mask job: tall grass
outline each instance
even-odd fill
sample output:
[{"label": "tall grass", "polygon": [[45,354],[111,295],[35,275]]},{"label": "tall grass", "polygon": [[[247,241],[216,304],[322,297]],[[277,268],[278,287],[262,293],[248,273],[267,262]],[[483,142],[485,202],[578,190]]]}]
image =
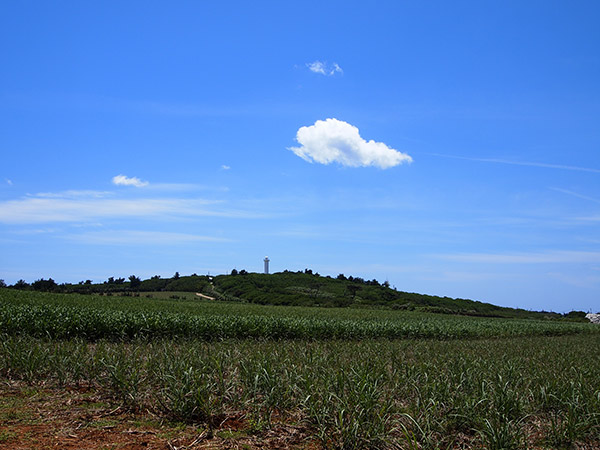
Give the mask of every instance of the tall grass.
[{"label": "tall grass", "polygon": [[148,409],[165,418],[204,424],[212,431],[227,415],[243,416],[250,431],[261,431],[280,421],[301,422],[322,448],[348,449],[379,448],[420,449],[473,448],[496,449],[594,447],[600,446],[600,327],[589,324],[552,321],[486,319],[379,310],[262,307],[255,305],[48,294],[0,290],[0,377],[32,384],[85,385],[103,392],[125,408],[133,410]]},{"label": "tall grass", "polygon": [[0,336],[0,376],[33,384],[39,381],[58,385],[69,383],[90,385],[113,397],[115,402],[132,409],[147,408],[164,417],[216,427],[226,415],[244,416],[251,430],[267,429],[278,421],[301,420],[323,448],[351,449],[368,448],[416,448],[425,449],[476,448],[495,449],[592,447],[600,445],[600,359],[594,349],[600,348],[600,336],[596,334],[566,336],[442,341],[438,340],[290,341],[254,340],[228,340],[217,342],[197,340],[134,340],[126,343],[75,339],[61,341],[7,334]]},{"label": "tall grass", "polygon": [[78,337],[90,340],[179,337],[212,340],[235,338],[308,339],[355,339],[386,338],[390,339],[409,338],[415,339],[424,338],[449,339],[538,335],[558,335],[578,333],[599,333],[599,327],[585,323],[464,317],[383,310],[334,309],[287,307],[268,307],[255,305],[196,302],[185,301],[163,303],[159,300],[103,297],[25,292],[4,289],[0,291],[0,332],[63,339]]}]

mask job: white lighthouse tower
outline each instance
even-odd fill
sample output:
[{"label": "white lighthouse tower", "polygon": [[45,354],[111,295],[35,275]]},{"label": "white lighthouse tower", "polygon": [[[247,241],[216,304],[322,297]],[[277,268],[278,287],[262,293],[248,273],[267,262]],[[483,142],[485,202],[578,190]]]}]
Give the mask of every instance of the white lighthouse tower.
[{"label": "white lighthouse tower", "polygon": [[265,274],[269,274],[269,259],[267,255],[264,259],[264,272]]}]

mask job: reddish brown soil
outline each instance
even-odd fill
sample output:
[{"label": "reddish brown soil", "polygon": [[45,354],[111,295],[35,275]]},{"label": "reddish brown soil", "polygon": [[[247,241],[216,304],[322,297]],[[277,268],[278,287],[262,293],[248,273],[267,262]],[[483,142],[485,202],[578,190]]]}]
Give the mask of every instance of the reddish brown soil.
[{"label": "reddish brown soil", "polygon": [[[60,449],[65,450],[174,450],[228,449],[251,450],[264,449],[297,450],[302,449],[317,450],[321,448],[305,427],[289,424],[298,421],[291,417],[275,417],[270,429],[255,431],[243,413],[232,413],[219,418],[218,425],[211,434],[204,424],[193,425],[171,422],[155,415],[150,411],[132,411],[122,408],[110,398],[93,389],[77,387],[54,388],[4,382],[0,386],[0,450]],[[600,450],[598,443],[579,443],[572,446],[573,450]],[[463,442],[457,442],[455,448],[479,448],[467,439]],[[532,449],[548,448],[533,445]],[[533,437],[536,431],[530,430],[529,435]]]},{"label": "reddish brown soil", "polygon": [[219,426],[211,434],[202,423],[196,426],[170,422],[155,416],[149,411],[134,412],[125,410],[91,389],[68,387],[63,389],[3,384],[0,388],[0,450],[50,449],[73,450],[148,450],[152,449],[171,450],[202,449],[315,449],[319,447],[308,437],[307,431],[302,427],[276,423],[266,431],[256,432],[250,429],[248,422],[242,414],[233,414],[224,417]]}]

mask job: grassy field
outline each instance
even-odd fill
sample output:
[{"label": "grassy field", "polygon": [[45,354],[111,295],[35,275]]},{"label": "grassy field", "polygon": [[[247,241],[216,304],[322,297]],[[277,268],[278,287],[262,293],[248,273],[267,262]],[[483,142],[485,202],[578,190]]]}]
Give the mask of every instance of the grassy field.
[{"label": "grassy field", "polygon": [[320,339],[413,338],[447,339],[572,334],[598,331],[595,327],[587,323],[546,320],[484,318],[463,316],[453,316],[419,312],[373,309],[267,306],[236,302],[218,302],[196,299],[188,294],[170,294],[168,298],[155,297],[152,293],[137,297],[121,297],[46,293],[0,289],[0,329],[6,333],[59,338],[112,339],[180,337],[213,340],[231,338]]},{"label": "grassy field", "polygon": [[[600,448],[600,326],[565,322],[466,318],[384,310],[265,307],[235,303],[219,303],[180,298],[121,298],[47,294],[0,290],[0,376],[7,385],[51,389],[84,389],[99,393],[110,406],[136,414],[148,414],[165,422],[190,424],[206,432],[204,443],[220,441],[222,448],[260,448],[283,425],[298,431],[303,439],[288,448],[503,449]],[[0,424],[0,448],[4,437],[9,449],[18,433],[18,419]],[[235,434],[224,440],[222,427],[236,419]],[[258,444],[239,444],[250,439]]]},{"label": "grassy field", "polygon": [[184,298],[194,297],[194,293],[200,293],[221,301],[252,303],[257,305],[337,307],[380,308],[471,316],[531,319],[564,319],[584,321],[585,312],[573,311],[565,315],[546,311],[539,312],[498,306],[480,301],[407,292],[392,288],[389,284],[340,274],[335,278],[314,273],[309,269],[297,272],[285,271],[271,274],[249,273],[245,271],[234,271],[229,275],[206,276],[200,275],[181,276],[177,273],[172,278],[161,278],[157,275],[143,281],[133,275],[128,279],[111,277],[102,283],[92,283],[91,279],[76,284],[66,283],[58,284],[52,279],[40,279],[30,284],[21,279],[11,287],[20,290],[72,294],[128,296],[149,295],[155,298],[177,297]]}]

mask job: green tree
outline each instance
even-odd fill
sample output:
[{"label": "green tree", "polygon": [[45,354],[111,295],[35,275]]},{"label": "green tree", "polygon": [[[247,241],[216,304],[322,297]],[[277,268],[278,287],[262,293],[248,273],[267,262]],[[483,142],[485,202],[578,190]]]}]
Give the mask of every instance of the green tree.
[{"label": "green tree", "polygon": [[50,292],[56,290],[57,286],[56,282],[51,278],[47,280],[46,280],[42,278],[32,283],[32,288],[37,291],[41,291]]},{"label": "green tree", "polygon": [[138,277],[134,275],[131,275],[129,278],[130,284],[130,288],[133,290],[138,290],[141,284],[141,279]]},{"label": "green tree", "polygon": [[315,282],[309,284],[309,288],[311,289],[311,297],[315,299],[319,296],[320,290],[323,285],[323,283]]},{"label": "green tree", "polygon": [[358,285],[349,285],[345,288],[351,293],[352,297],[351,296],[352,300],[354,300],[358,291],[362,289],[362,287]]},{"label": "green tree", "polygon": [[30,287],[29,283],[26,282],[22,279],[21,279],[17,281],[12,287],[16,289],[23,290],[27,289]]}]

